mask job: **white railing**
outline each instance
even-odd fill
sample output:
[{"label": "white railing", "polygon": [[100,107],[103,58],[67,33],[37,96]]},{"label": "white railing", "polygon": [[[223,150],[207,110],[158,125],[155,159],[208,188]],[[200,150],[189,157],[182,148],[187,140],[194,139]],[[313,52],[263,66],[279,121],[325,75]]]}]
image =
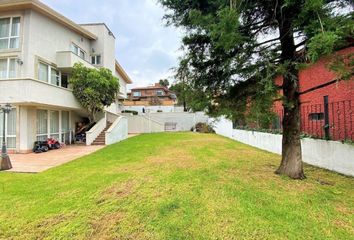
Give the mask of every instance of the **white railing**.
[{"label": "white railing", "polygon": [[106,145],[110,145],[121,141],[128,138],[128,121],[127,117],[121,116],[117,118],[116,119],[112,124],[105,134],[105,139]]},{"label": "white railing", "polygon": [[112,123],[114,123],[116,120],[120,115],[107,111],[105,113],[106,121]]},{"label": "white railing", "polygon": [[99,135],[106,127],[107,122],[106,120],[106,116],[105,116],[94,125],[90,130],[86,132],[86,145],[91,145]]}]

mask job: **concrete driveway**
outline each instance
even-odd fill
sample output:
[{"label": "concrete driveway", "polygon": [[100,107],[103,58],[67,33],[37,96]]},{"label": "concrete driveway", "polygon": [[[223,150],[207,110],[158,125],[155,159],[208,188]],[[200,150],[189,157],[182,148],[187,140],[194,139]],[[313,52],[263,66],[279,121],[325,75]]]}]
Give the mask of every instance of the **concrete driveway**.
[{"label": "concrete driveway", "polygon": [[35,154],[37,153],[23,154],[10,154],[10,158],[12,163],[13,168],[7,171],[10,172],[35,173],[41,172],[54,167],[58,166],[94,152],[104,147],[105,146],[96,146],[74,145],[69,145],[57,150],[52,150],[45,153]]}]

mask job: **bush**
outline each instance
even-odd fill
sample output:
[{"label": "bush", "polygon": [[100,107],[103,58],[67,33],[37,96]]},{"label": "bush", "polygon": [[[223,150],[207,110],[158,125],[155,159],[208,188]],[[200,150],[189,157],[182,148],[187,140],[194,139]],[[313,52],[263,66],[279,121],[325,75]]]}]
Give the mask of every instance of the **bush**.
[{"label": "bush", "polygon": [[196,130],[196,132],[203,133],[215,133],[214,129],[209,125],[206,123],[198,122],[200,123],[198,123],[191,129],[192,131]]},{"label": "bush", "polygon": [[124,113],[130,113],[134,115],[138,115],[138,112],[133,110],[125,110],[121,112]]}]

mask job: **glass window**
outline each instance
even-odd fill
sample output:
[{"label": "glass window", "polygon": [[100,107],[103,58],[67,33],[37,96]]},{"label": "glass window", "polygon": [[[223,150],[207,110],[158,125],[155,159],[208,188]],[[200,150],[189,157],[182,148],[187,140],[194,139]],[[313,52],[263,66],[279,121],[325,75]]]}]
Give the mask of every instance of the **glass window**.
[{"label": "glass window", "polygon": [[[7,116],[6,122],[5,125],[5,132],[7,147],[10,148],[16,148],[16,109],[12,109],[8,115]],[[0,129],[1,134],[0,138],[0,142],[2,142],[3,120],[4,115],[1,111],[0,114],[0,120],[1,124]]]},{"label": "glass window", "polygon": [[5,59],[0,59],[0,79],[16,78],[17,76],[17,63],[15,58],[3,58]]},{"label": "glass window", "polygon": [[17,66],[16,59],[9,59],[9,78],[15,78],[17,75]]},{"label": "glass window", "polygon": [[157,90],[156,92],[157,96],[163,96],[164,94],[162,90]]},{"label": "glass window", "polygon": [[50,111],[50,137],[55,139],[59,140],[59,111]]},{"label": "glass window", "polygon": [[0,59],[0,78],[2,79],[6,79],[7,77],[7,69],[8,59]]},{"label": "glass window", "polygon": [[39,63],[38,72],[38,79],[45,82],[48,82],[48,67],[49,67],[48,65],[43,63]]},{"label": "glass window", "polygon": [[59,71],[55,70],[57,69],[51,68],[51,84],[58,86],[60,86],[60,76]]},{"label": "glass window", "polygon": [[37,110],[37,123],[36,127],[37,127],[36,131],[37,135],[37,140],[39,141],[43,141],[47,139],[48,135],[48,114],[47,110]]},{"label": "glass window", "polygon": [[20,17],[16,17],[12,18],[4,18],[0,19],[0,49],[8,49],[19,48],[20,25]]},{"label": "glass window", "polygon": [[79,56],[83,59],[85,59],[85,52],[84,51],[80,49],[80,53]]},{"label": "glass window", "polygon": [[324,119],[324,113],[310,113],[309,115],[309,119],[313,121],[319,121]]},{"label": "glass window", "polygon": [[69,81],[69,77],[68,74],[63,74],[62,72],[61,77],[61,87],[66,88],[68,88]]},{"label": "glass window", "polygon": [[10,30],[10,18],[3,18],[1,19],[0,20],[0,38],[5,38],[9,36]]},{"label": "glass window", "polygon": [[79,49],[76,45],[72,44],[71,46],[72,50],[72,52],[76,54],[77,55],[79,55]]},{"label": "glass window", "polygon": [[91,57],[91,63],[94,65],[100,65],[101,63],[101,55],[95,55]]},{"label": "glass window", "polygon": [[79,47],[76,45],[72,43],[71,48],[72,50],[71,51],[75,54],[82,58],[83,59],[85,59],[85,54],[86,54],[84,50],[83,50]]},{"label": "glass window", "polygon": [[69,116],[69,112],[67,111],[62,111],[61,120],[62,134],[61,141],[67,144],[71,143],[70,142],[70,129]]},{"label": "glass window", "polygon": [[11,36],[18,37],[20,34],[20,18],[18,17],[14,18],[13,17],[12,21]]},{"label": "glass window", "polygon": [[140,97],[141,96],[141,92],[139,91],[135,92],[133,92],[133,96],[136,97]]}]

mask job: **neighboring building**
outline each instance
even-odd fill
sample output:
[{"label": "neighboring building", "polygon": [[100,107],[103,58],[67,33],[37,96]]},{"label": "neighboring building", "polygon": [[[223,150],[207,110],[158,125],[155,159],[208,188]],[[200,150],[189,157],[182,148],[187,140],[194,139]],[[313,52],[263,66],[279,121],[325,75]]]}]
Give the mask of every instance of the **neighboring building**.
[{"label": "neighboring building", "polygon": [[14,108],[6,121],[6,131],[8,147],[14,152],[23,153],[31,151],[34,141],[53,137],[69,144],[76,123],[82,121],[88,116],[74,96],[68,82],[74,64],[79,62],[90,68],[97,68],[104,67],[110,69],[114,75],[118,77],[120,82],[120,88],[119,99],[106,110],[115,113],[120,112],[122,106],[121,101],[127,97],[126,85],[133,82],[115,59],[115,36],[104,23],[78,25],[37,0],[0,0],[0,104],[10,103]]},{"label": "neighboring building", "polygon": [[[317,62],[300,71],[299,76],[299,81],[301,109],[301,127],[302,131],[316,137],[325,138],[326,127],[331,140],[354,140],[354,81],[353,77],[349,80],[338,80],[336,74],[329,70],[329,65],[336,57],[336,55],[350,57],[353,62],[354,47],[348,47],[328,57],[324,57]],[[275,123],[276,127],[281,127],[281,122],[283,118],[283,111],[282,102],[279,100],[274,103],[274,108],[279,120]],[[276,78],[276,84],[280,86],[282,83],[282,77]],[[328,104],[325,104],[325,98]],[[326,124],[326,117],[328,122]]]},{"label": "neighboring building", "polygon": [[175,105],[177,102],[177,98],[175,93],[171,91],[166,87],[162,86],[158,83],[155,83],[154,85],[146,87],[134,88],[131,91],[131,93],[128,93],[128,100],[124,100],[124,109],[129,110],[136,111],[141,113],[145,110],[149,110],[152,112],[175,112]]}]

